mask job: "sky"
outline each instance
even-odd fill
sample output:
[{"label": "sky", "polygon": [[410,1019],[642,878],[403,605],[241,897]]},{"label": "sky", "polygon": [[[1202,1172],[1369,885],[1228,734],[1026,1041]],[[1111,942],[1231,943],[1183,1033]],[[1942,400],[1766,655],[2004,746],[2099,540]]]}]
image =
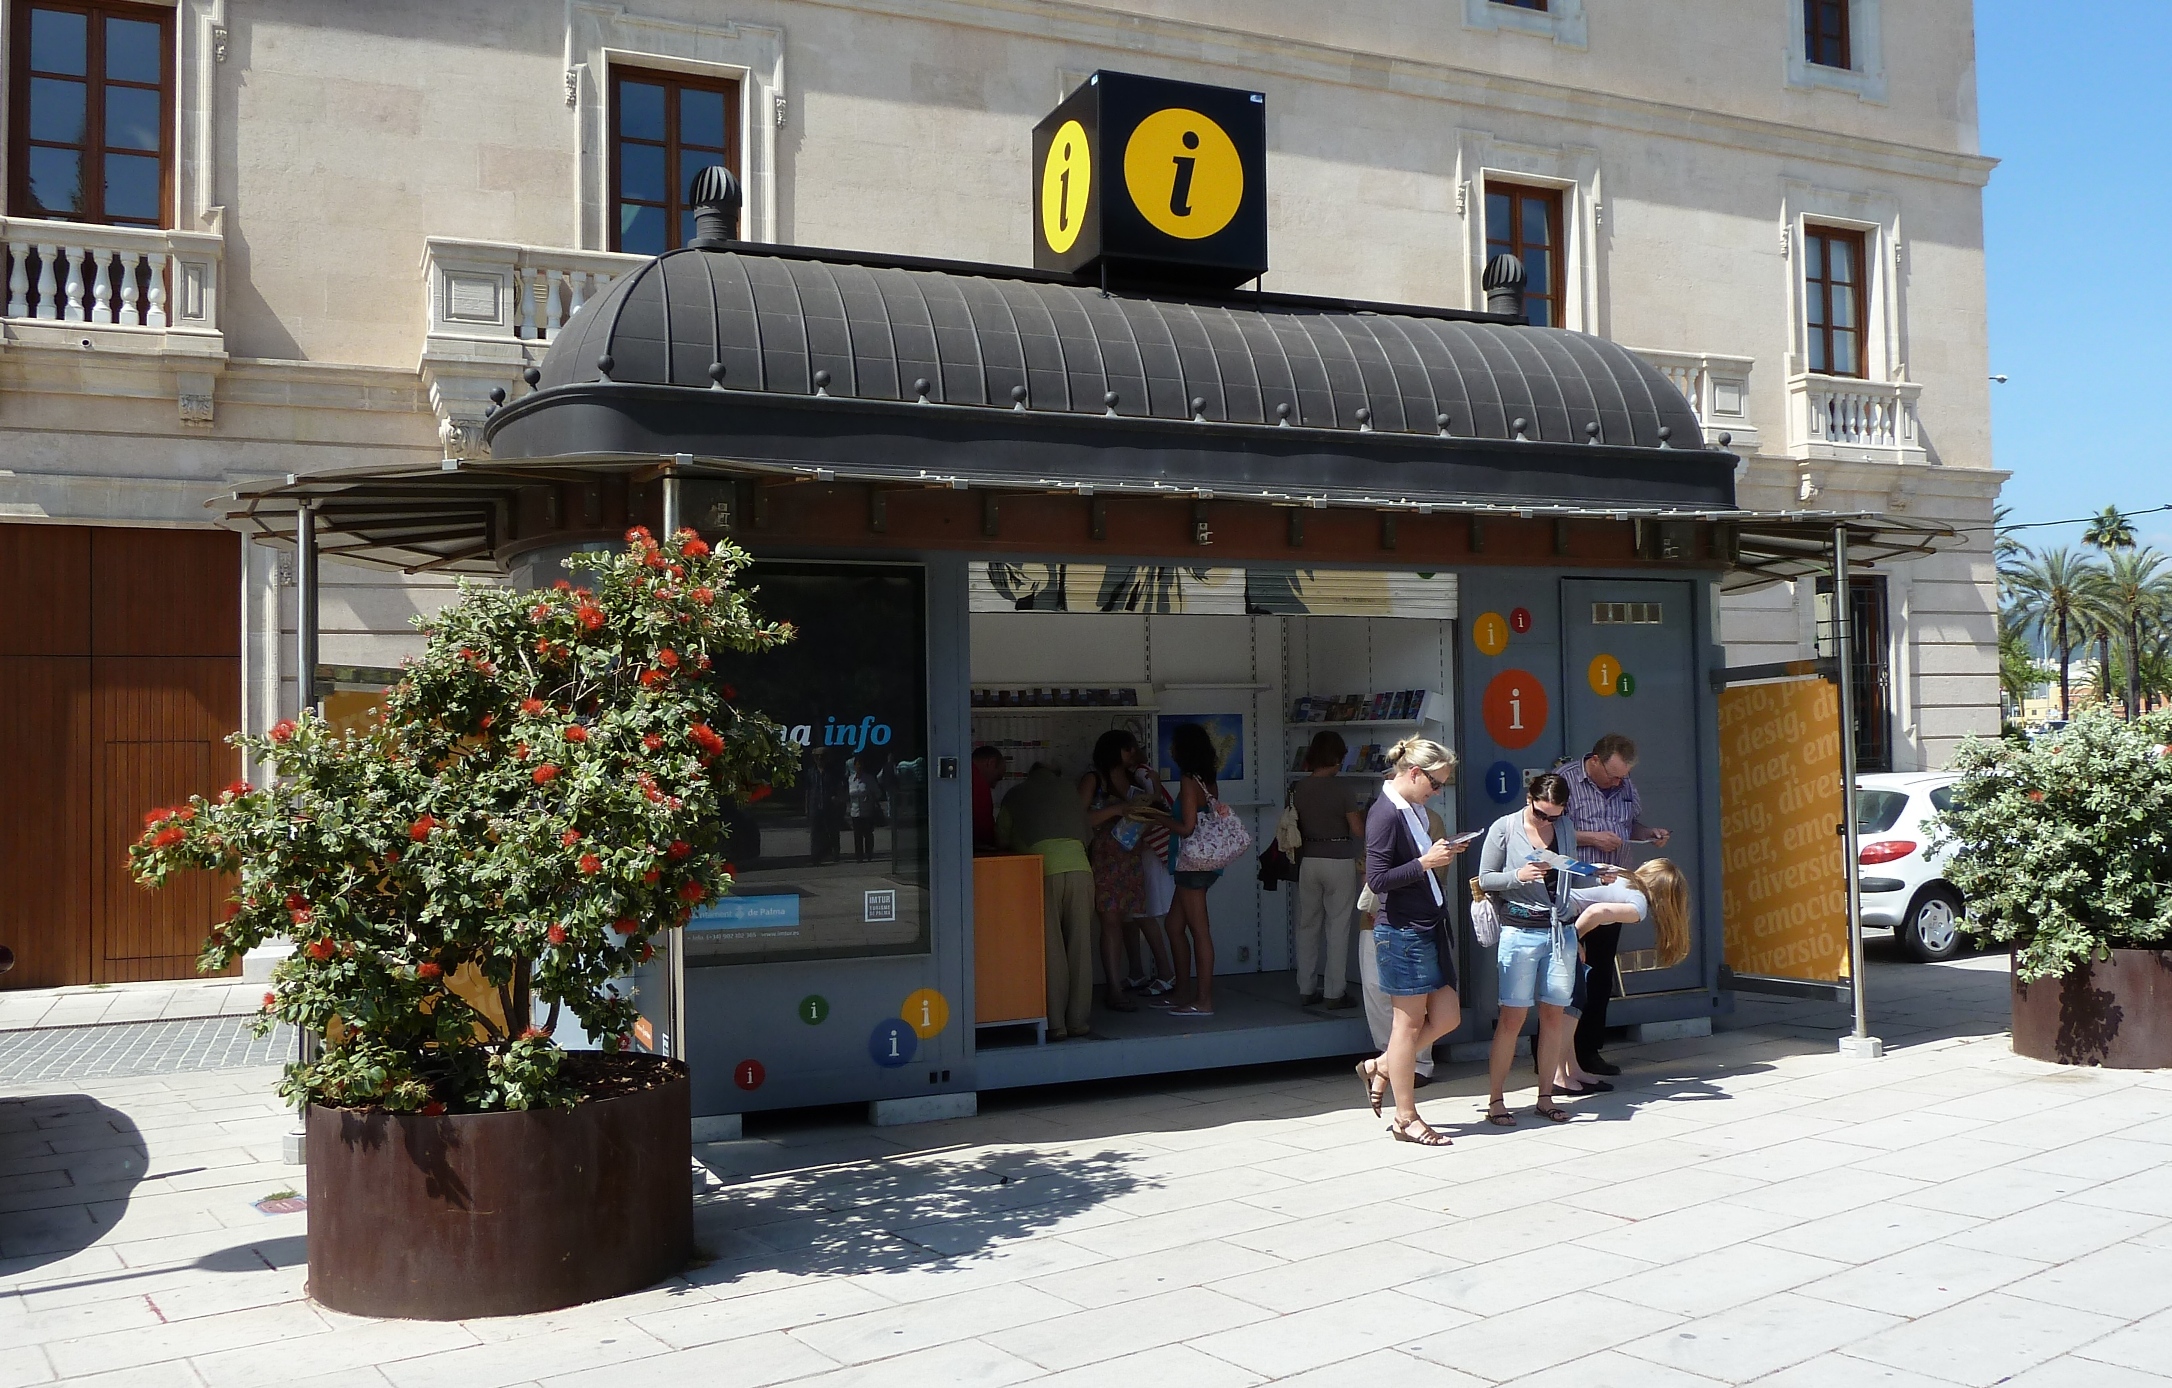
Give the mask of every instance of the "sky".
[{"label": "sky", "polygon": [[[2172,0],[2106,0],[2085,6],[2036,0],[1977,0],[1976,27],[1982,152],[1999,160],[1985,194],[1990,370],[2010,379],[1991,386],[1995,465],[2012,473],[2001,494],[2017,522],[2051,521],[2086,515],[2111,504],[2129,511],[2172,504],[2172,343],[2172,175],[2172,90],[2164,71],[2172,49]],[[2136,520],[2139,538],[2172,552],[2172,511]],[[2079,541],[2081,525],[2022,531],[2031,547]]]}]

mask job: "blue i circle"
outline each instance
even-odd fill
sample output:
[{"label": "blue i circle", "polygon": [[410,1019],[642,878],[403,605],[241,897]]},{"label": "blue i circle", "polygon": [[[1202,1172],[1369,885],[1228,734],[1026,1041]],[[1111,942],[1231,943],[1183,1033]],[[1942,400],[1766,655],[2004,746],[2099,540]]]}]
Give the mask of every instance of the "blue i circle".
[{"label": "blue i circle", "polygon": [[885,1068],[898,1068],[910,1063],[916,1056],[919,1039],[911,1026],[900,1018],[889,1018],[877,1023],[870,1037],[869,1054],[874,1063]]},{"label": "blue i circle", "polygon": [[1516,799],[1520,788],[1520,773],[1511,761],[1501,760],[1492,764],[1485,773],[1484,781],[1487,794],[1496,803],[1507,804]]}]

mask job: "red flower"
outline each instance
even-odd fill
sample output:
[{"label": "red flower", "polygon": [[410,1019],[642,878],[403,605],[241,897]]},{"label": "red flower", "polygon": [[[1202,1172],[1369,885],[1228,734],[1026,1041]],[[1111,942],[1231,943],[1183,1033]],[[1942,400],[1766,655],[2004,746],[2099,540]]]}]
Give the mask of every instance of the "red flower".
[{"label": "red flower", "polygon": [[311,958],[320,961],[327,960],[335,954],[335,947],[329,939],[320,938],[310,943],[307,948],[307,952]]},{"label": "red flower", "polygon": [[529,615],[532,621],[540,622],[546,620],[550,614],[550,609],[547,604],[538,603],[529,610]]},{"label": "red flower", "polygon": [[697,662],[696,669],[702,672],[707,672],[711,667],[711,659],[706,655],[702,655]]},{"label": "red flower", "polygon": [[728,861],[722,865],[724,872],[728,875],[736,874],[736,863]]},{"label": "red flower", "polygon": [[539,1026],[532,1024],[521,1033],[519,1040],[533,1040],[543,1038],[550,1035]]},{"label": "red flower", "polygon": [[569,829],[562,833],[560,840],[562,846],[569,847],[581,841],[582,836],[577,830]]},{"label": "red flower", "polygon": [[412,841],[424,842],[437,824],[433,816],[425,814],[410,825],[408,832]]},{"label": "red flower", "polygon": [[661,874],[660,869],[652,868],[643,873],[643,881],[647,884],[653,885],[659,881]]},{"label": "red flower", "polygon": [[418,1111],[420,1115],[433,1117],[443,1115],[447,1108],[442,1101],[433,1100],[423,1106]]},{"label": "red flower", "polygon": [[663,739],[655,733],[650,733],[643,736],[643,745],[648,751],[653,752],[660,750],[663,746]]},{"label": "red flower", "polygon": [[2033,790],[2027,793],[2029,799],[2036,802],[2041,802],[2045,797],[2043,790]]},{"label": "red flower", "polygon": [[706,586],[698,586],[689,591],[689,596],[696,604],[706,606],[712,604],[714,599],[714,591]]},{"label": "red flower", "polygon": [[589,631],[599,630],[605,623],[605,615],[601,607],[584,602],[576,611],[576,616],[581,625]]},{"label": "red flower", "polygon": [[570,581],[562,579],[556,581],[553,585],[553,590],[561,592],[571,591],[572,587]]},{"label": "red flower", "polygon": [[773,793],[772,787],[765,784],[754,787],[749,791],[745,798],[749,803],[758,802],[767,798]]},{"label": "red flower", "polygon": [[153,848],[165,848],[181,842],[186,838],[186,831],[178,826],[169,826],[156,834],[151,841]]},{"label": "red flower", "polygon": [[283,903],[288,910],[297,910],[307,906],[306,898],[298,892],[290,892]]},{"label": "red flower", "polygon": [[387,849],[383,856],[383,860],[387,866],[396,864],[400,861],[401,855],[397,847]]},{"label": "red flower", "polygon": [[240,914],[242,908],[240,902],[228,902],[223,920],[230,922]]},{"label": "red flower", "polygon": [[638,683],[643,687],[648,688],[653,687],[665,677],[662,672],[655,669],[645,669],[640,672]]},{"label": "red flower", "polygon": [[710,547],[697,536],[692,536],[685,541],[682,547],[682,551],[686,556],[698,558],[710,554]]},{"label": "red flower", "polygon": [[636,922],[631,917],[623,917],[613,922],[613,930],[623,935],[630,935],[635,933],[638,927]]},{"label": "red flower", "polygon": [[535,768],[532,773],[532,781],[539,786],[547,784],[558,776],[559,767],[546,763]]},{"label": "red flower", "polygon": [[272,1009],[276,1004],[276,998],[274,993],[268,992],[264,994],[262,1006],[266,1010]]},{"label": "red flower", "polygon": [[689,881],[681,886],[678,893],[682,900],[689,902],[699,901],[706,894],[706,890],[699,882]]},{"label": "red flower", "polygon": [[674,840],[669,845],[667,849],[668,856],[675,860],[686,858],[691,852],[691,846],[683,840]]},{"label": "red flower", "polygon": [[192,821],[196,816],[196,811],[193,805],[184,805],[174,810],[174,815],[184,821]]},{"label": "red flower", "polygon": [[566,741],[576,743],[585,743],[589,738],[589,731],[584,725],[574,724],[568,726],[564,729],[563,736]]},{"label": "red flower", "polygon": [[591,853],[582,855],[577,864],[580,871],[585,874],[594,874],[600,871],[602,865],[600,857]]},{"label": "red flower", "polygon": [[535,642],[534,650],[539,657],[550,658],[553,648],[552,644],[546,637]]},{"label": "red flower", "polygon": [[313,910],[306,906],[290,910],[290,919],[298,926],[308,925],[313,919]]},{"label": "red flower", "polygon": [[657,658],[660,665],[667,669],[673,669],[678,666],[680,658],[674,649],[666,647],[659,650]]},{"label": "red flower", "polygon": [[652,569],[662,569],[666,567],[666,561],[658,550],[651,549],[644,556],[643,561],[644,565]]},{"label": "red flower", "polygon": [[652,539],[652,534],[646,527],[637,525],[627,530],[624,536],[625,541],[632,545]]},{"label": "red flower", "polygon": [[551,945],[563,945],[567,939],[567,933],[562,925],[555,924],[548,928],[547,937]]},{"label": "red flower", "polygon": [[269,732],[270,739],[276,743],[284,743],[290,740],[296,728],[295,723],[291,720],[281,720],[272,727]]},{"label": "red flower", "polygon": [[424,980],[435,980],[442,977],[443,971],[441,965],[435,962],[424,962],[417,967],[417,978]]},{"label": "red flower", "polygon": [[736,700],[738,696],[738,692],[734,686],[728,683],[724,685],[722,690],[723,696],[727,701]]},{"label": "red flower", "polygon": [[479,727],[483,729],[488,729],[495,723],[495,714],[485,714],[479,721]]},{"label": "red flower", "polygon": [[145,815],[143,821],[146,828],[153,827],[169,816],[170,812],[167,808],[160,808],[149,811]]},{"label": "red flower", "polygon": [[705,723],[696,723],[689,730],[692,738],[702,749],[712,754],[721,753],[725,745],[723,738]]},{"label": "red flower", "polygon": [[514,751],[514,755],[517,760],[526,760],[530,754],[530,747],[524,742],[516,744]]},{"label": "red flower", "polygon": [[524,715],[533,716],[542,714],[545,710],[545,704],[540,698],[530,697],[523,700],[521,706],[521,711]]},{"label": "red flower", "polygon": [[249,793],[253,788],[250,782],[243,780],[235,780],[226,789],[226,795],[231,796],[240,796]]}]

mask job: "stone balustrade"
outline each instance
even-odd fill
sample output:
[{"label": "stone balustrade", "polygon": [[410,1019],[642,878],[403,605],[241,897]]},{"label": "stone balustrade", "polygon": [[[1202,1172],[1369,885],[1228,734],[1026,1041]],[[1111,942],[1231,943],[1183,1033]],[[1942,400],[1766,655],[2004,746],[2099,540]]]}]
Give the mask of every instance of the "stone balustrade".
[{"label": "stone balustrade", "polygon": [[218,283],[224,237],[209,233],[81,224],[29,218],[0,218],[0,245],[5,254],[6,318],[161,331],[179,329],[218,331]]},{"label": "stone balustrade", "polygon": [[1878,381],[1800,373],[1789,378],[1789,451],[1798,458],[1924,464],[1929,458],[1920,436],[1917,413],[1921,385],[1907,381]]},{"label": "stone balustrade", "polygon": [[1757,452],[1761,436],[1750,415],[1750,379],[1756,359],[1711,353],[1631,348],[1664,375],[1681,391],[1699,418],[1708,446],[1721,446],[1721,435],[1729,436],[1725,446],[1742,455]]}]

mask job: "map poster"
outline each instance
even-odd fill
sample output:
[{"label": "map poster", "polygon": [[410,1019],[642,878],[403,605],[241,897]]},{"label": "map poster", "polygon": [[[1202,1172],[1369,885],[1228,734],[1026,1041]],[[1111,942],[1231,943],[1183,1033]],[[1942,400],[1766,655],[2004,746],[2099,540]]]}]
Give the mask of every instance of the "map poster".
[{"label": "map poster", "polygon": [[1843,841],[1835,831],[1843,812],[1837,687],[1821,677],[1728,687],[1719,696],[1724,961],[1732,972],[1743,975],[1832,983],[1846,979],[1850,954]]}]

